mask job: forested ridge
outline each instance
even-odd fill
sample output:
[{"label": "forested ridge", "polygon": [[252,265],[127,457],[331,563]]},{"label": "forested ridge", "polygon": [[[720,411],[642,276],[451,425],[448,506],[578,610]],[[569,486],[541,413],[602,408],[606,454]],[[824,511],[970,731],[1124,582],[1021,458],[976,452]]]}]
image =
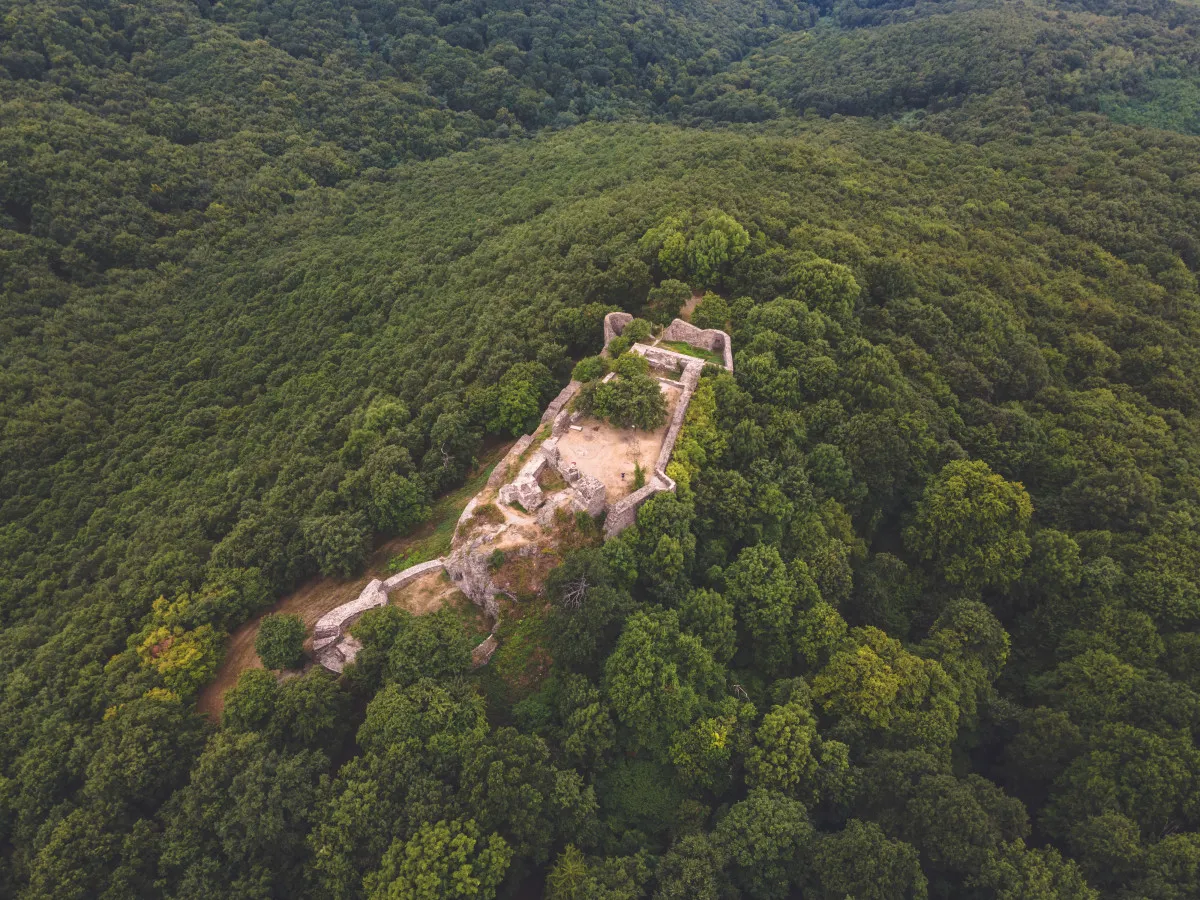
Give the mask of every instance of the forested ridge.
[{"label": "forested ridge", "polygon": [[[881,898],[1187,898],[1200,896],[1200,109],[1196,5],[1170,2],[975,2],[808,5],[777,0],[553,2],[0,2],[0,894],[30,898],[220,897]],[[679,490],[653,498],[618,539],[580,542],[537,596],[519,596],[490,665],[471,670],[470,643],[449,611],[414,617],[392,607],[366,614],[354,630],[365,647],[345,677],[246,671],[215,723],[194,712],[232,631],[313,575],[354,576],[375,544],[426,521],[435,498],[462,485],[485,450],[530,430],[579,360],[598,351],[606,311],[661,317],[682,283],[707,296],[699,313],[731,332],[736,375],[705,371],[669,470]]]}]

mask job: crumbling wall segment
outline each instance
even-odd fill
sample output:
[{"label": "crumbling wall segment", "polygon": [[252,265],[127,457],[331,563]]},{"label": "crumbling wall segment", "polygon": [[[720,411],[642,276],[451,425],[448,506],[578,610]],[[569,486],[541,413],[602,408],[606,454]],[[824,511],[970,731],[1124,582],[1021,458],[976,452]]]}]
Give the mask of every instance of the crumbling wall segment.
[{"label": "crumbling wall segment", "polygon": [[314,629],[313,651],[315,660],[326,668],[339,673],[353,660],[360,646],[347,631],[364,612],[387,604],[389,593],[406,585],[428,573],[442,569],[444,565],[441,558],[412,566],[384,580],[372,579],[357,598],[328,612],[319,619]]},{"label": "crumbling wall segment", "polygon": [[620,336],[624,329],[634,318],[632,314],[621,312],[610,312],[605,317],[603,326],[604,330],[604,347],[607,348],[608,344],[616,337]]},{"label": "crumbling wall segment", "polygon": [[733,372],[732,344],[729,335],[724,331],[716,329],[701,329],[677,317],[663,332],[661,340],[676,342],[684,342],[713,352],[722,354],[725,368],[729,371]]}]

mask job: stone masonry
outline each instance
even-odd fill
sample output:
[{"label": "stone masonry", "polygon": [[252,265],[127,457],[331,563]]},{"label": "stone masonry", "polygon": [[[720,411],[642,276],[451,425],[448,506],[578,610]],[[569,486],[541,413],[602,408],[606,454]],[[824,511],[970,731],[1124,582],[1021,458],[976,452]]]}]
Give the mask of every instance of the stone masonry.
[{"label": "stone masonry", "polygon": [[316,624],[314,632],[313,651],[316,661],[331,671],[341,673],[347,663],[352,662],[360,646],[348,632],[351,625],[367,610],[386,605],[389,593],[412,582],[423,575],[443,568],[443,560],[437,559],[410,567],[384,581],[373,579],[354,601],[344,604],[325,614]]}]

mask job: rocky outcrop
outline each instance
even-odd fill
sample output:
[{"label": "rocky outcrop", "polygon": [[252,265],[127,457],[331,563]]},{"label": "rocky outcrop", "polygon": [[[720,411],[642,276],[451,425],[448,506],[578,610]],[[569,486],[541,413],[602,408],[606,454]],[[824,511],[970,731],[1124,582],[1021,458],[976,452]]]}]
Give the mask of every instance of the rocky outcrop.
[{"label": "rocky outcrop", "polygon": [[454,549],[444,560],[445,568],[458,589],[495,621],[498,614],[498,605],[496,599],[498,591],[493,582],[490,561],[498,537],[508,526],[502,526],[497,529],[488,529],[482,534],[473,537],[465,544]]},{"label": "rocky outcrop", "polygon": [[475,647],[472,653],[472,668],[478,668],[487,664],[497,649],[499,645],[494,633],[488,636],[484,641]]}]

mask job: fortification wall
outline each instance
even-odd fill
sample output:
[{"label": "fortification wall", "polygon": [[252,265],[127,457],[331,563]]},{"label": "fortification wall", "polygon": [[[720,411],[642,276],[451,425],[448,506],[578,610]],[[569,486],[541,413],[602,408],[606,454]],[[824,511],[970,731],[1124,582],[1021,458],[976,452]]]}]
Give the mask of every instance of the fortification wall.
[{"label": "fortification wall", "polygon": [[714,329],[701,329],[677,317],[663,332],[662,340],[675,342],[680,341],[718,353],[722,354],[725,368],[729,371],[733,372],[732,344],[729,336],[725,331]]},{"label": "fortification wall", "polygon": [[[582,383],[572,379],[548,406],[540,419],[543,424],[557,418],[581,387]],[[532,436],[527,436],[521,440],[532,440]]]},{"label": "fortification wall", "polygon": [[509,471],[517,462],[534,440],[534,435],[524,435],[517,441],[501,461],[494,468],[487,481],[487,487],[493,489],[501,485],[508,479]]},{"label": "fortification wall", "polygon": [[356,599],[340,606],[322,616],[314,628],[313,652],[315,660],[326,668],[339,673],[355,658],[359,645],[346,631],[364,612],[387,604],[389,593],[402,587],[430,572],[439,570],[445,567],[441,558],[407,568],[384,581],[372,579]]},{"label": "fortification wall", "polygon": [[634,318],[631,314],[623,312],[613,312],[606,315],[604,321],[604,346],[606,350],[608,345],[615,337],[620,336],[624,329]]},{"label": "fortification wall", "polygon": [[697,361],[686,366],[682,376],[683,392],[677,404],[656,464],[656,473],[667,479],[666,470],[685,419],[687,410],[698,383],[703,366],[703,361]]}]

